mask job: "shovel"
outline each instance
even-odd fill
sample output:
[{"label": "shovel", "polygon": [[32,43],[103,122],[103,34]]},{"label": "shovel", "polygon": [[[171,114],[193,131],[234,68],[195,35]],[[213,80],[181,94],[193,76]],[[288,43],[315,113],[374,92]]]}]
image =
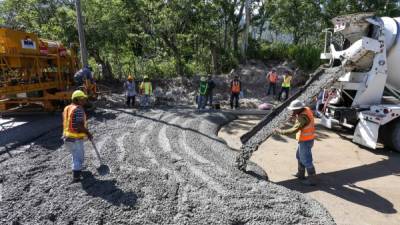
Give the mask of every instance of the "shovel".
[{"label": "shovel", "polygon": [[94,149],[98,160],[100,164],[100,165],[97,169],[98,173],[102,176],[106,175],[110,173],[110,169],[107,165],[103,164],[103,163],[98,150],[96,146],[96,145],[92,139],[91,142]]}]

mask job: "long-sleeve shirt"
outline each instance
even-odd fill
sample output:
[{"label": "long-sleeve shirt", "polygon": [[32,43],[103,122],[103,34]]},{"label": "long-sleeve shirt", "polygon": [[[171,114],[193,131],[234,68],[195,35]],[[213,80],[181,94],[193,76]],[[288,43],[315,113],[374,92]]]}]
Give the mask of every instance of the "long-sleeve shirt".
[{"label": "long-sleeve shirt", "polygon": [[281,130],[280,129],[279,134],[287,135],[291,135],[296,133],[303,128],[310,122],[307,116],[303,114],[301,114],[297,116],[295,123],[292,128],[290,128],[285,130]]},{"label": "long-sleeve shirt", "polygon": [[124,84],[124,88],[126,92],[126,95],[130,97],[135,96],[136,94],[136,87],[135,82],[131,81],[133,82],[126,81]]}]

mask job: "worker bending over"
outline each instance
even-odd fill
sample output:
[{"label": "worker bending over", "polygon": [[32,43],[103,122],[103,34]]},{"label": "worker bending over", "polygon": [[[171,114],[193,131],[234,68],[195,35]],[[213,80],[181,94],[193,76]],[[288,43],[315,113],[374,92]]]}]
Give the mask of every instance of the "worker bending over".
[{"label": "worker bending over", "polygon": [[72,103],[64,108],[63,115],[63,137],[65,146],[70,152],[72,156],[72,168],[73,178],[72,182],[77,182],[81,180],[81,171],[83,166],[84,160],[84,140],[88,138],[91,140],[92,136],[87,127],[86,115],[83,107],[86,102],[87,97],[85,93],[79,90],[73,92],[72,97]]},{"label": "worker bending over", "polygon": [[136,87],[133,76],[129,75],[127,80],[124,84],[124,88],[126,92],[126,103],[127,107],[134,107],[135,103],[136,89]]},{"label": "worker bending over", "polygon": [[[288,135],[296,133],[296,137],[298,144],[296,153],[296,157],[298,161],[298,172],[294,175],[298,178],[301,179],[303,183],[312,186],[316,185],[316,181],[315,179],[316,173],[315,168],[313,164],[312,152],[311,150],[313,146],[315,137],[315,127],[313,114],[312,110],[308,107],[306,107],[304,103],[298,100],[294,100],[289,106],[288,109],[292,111],[293,115],[296,119],[294,126],[292,128],[285,130],[276,129],[275,134]],[[308,176],[306,180],[305,173],[306,169]]]}]

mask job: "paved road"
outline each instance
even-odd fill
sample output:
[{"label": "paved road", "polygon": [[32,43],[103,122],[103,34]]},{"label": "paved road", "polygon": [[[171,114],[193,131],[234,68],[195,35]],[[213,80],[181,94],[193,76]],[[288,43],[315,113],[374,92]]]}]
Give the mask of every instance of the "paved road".
[{"label": "paved road", "polygon": [[[278,184],[303,193],[318,201],[325,206],[338,225],[363,224],[380,224],[395,225],[400,224],[400,193],[396,190],[400,185],[399,175],[400,171],[400,154],[380,147],[374,150],[368,149],[351,142],[353,131],[337,128],[328,130],[317,124],[317,139],[313,148],[313,156],[319,179],[319,184],[313,188],[305,186],[292,176],[297,170],[297,162],[294,154],[297,143],[294,137],[274,136],[261,145],[258,151],[253,154],[252,160],[262,167],[268,174],[271,181]],[[235,149],[241,149],[240,136],[246,132],[263,118],[257,116],[243,116],[223,127],[219,132],[219,136],[227,141],[228,145]]]},{"label": "paved road", "polygon": [[61,129],[57,128],[43,136],[15,149],[6,154],[0,154],[0,182],[1,186],[0,223],[30,224],[225,224],[334,224],[332,218],[320,204],[301,194],[239,171],[234,168],[235,155],[216,134],[220,126],[232,120],[235,116],[219,113],[196,113],[189,109],[150,110],[133,113],[131,111],[99,109],[90,120],[90,128],[95,132],[95,140],[105,160],[111,169],[111,174],[101,177],[95,172],[97,164],[89,143],[86,143],[86,168],[84,182],[70,185],[70,155],[63,147],[60,139]]}]

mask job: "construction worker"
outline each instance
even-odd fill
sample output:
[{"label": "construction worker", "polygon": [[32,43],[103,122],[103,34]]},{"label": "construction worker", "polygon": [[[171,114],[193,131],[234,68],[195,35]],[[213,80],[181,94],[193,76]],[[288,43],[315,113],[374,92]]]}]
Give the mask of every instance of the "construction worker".
[{"label": "construction worker", "polygon": [[277,74],[275,69],[272,69],[267,75],[268,88],[267,95],[269,95],[272,89],[272,93],[274,97],[276,94],[276,85],[278,78]]},{"label": "construction worker", "polygon": [[79,86],[85,85],[84,84],[87,79],[88,80],[93,83],[94,83],[94,79],[92,73],[92,68],[88,66],[85,66],[80,70],[75,73],[74,78],[75,83]]},{"label": "construction worker", "polygon": [[144,76],[143,82],[141,83],[140,88],[141,92],[143,95],[141,103],[142,106],[146,106],[146,107],[150,106],[150,95],[151,95],[153,91],[152,84],[150,81],[148,76]]},{"label": "construction worker", "polygon": [[208,75],[208,86],[206,96],[206,104],[207,102],[212,109],[213,106],[213,90],[216,86],[214,81],[213,80],[211,75]]},{"label": "construction worker", "polygon": [[291,86],[292,76],[290,72],[288,71],[287,70],[283,77],[283,81],[281,86],[281,90],[279,94],[278,99],[280,102],[282,94],[285,93],[285,99],[286,101],[289,97],[289,93]]},{"label": "construction worker", "polygon": [[77,182],[81,180],[81,171],[83,166],[84,160],[84,141],[87,137],[92,141],[92,135],[89,131],[87,127],[86,115],[83,106],[85,105],[87,97],[85,93],[81,90],[73,91],[72,98],[72,103],[64,108],[63,115],[63,137],[65,146],[70,152],[72,156],[72,164],[73,182]]},{"label": "construction worker", "polygon": [[133,108],[135,104],[136,88],[133,76],[131,75],[129,75],[126,82],[124,84],[124,88],[126,92],[126,104],[129,108],[131,105]]},{"label": "construction worker", "polygon": [[207,101],[207,95],[206,97],[208,90],[208,82],[206,78],[206,77],[203,76],[200,78],[199,93],[197,101],[198,105],[198,110],[200,110],[205,109],[205,108]]},{"label": "construction worker", "polygon": [[75,73],[74,77],[74,81],[76,85],[77,88],[83,88],[84,91],[90,96],[95,97],[97,96],[97,92],[96,90],[97,88],[95,80],[93,77],[92,70],[92,68],[88,66],[85,66],[80,70]]},{"label": "construction worker", "polygon": [[[316,185],[316,179],[315,181],[316,173],[315,168],[313,164],[312,149],[314,143],[315,135],[315,127],[313,113],[310,108],[305,106],[303,102],[298,100],[294,100],[289,106],[288,109],[292,111],[293,115],[296,119],[294,126],[292,128],[284,130],[278,129],[275,130],[275,134],[288,135],[296,133],[296,138],[298,142],[298,148],[297,146],[296,156],[298,163],[298,172],[294,175],[298,178],[305,184],[313,186]],[[306,169],[308,176],[306,180],[305,173]]]},{"label": "construction worker", "polygon": [[233,104],[235,100],[235,108],[236,110],[239,106],[239,97],[241,90],[241,82],[238,75],[235,75],[233,80],[231,81],[230,86],[231,91],[230,104],[231,109],[233,109],[234,104]]}]

